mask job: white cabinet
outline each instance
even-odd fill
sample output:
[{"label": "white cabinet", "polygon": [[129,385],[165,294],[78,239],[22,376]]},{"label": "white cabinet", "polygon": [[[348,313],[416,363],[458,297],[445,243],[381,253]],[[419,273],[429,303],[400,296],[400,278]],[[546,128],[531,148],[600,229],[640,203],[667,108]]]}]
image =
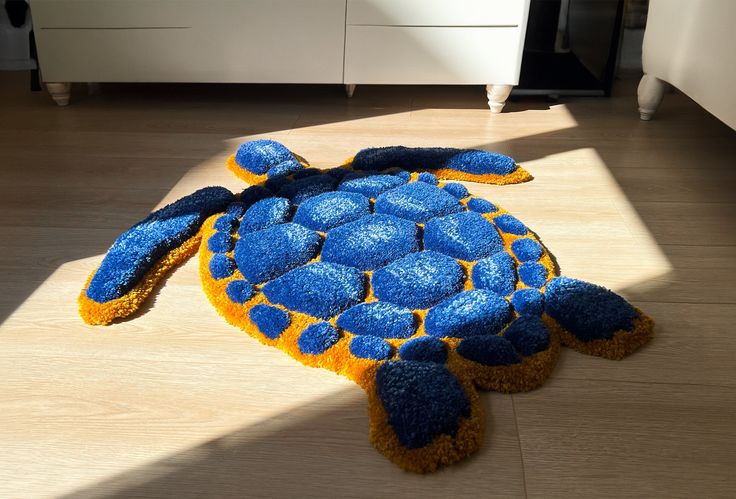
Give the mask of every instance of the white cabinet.
[{"label": "white cabinet", "polygon": [[350,94],[357,84],[488,84],[490,109],[498,112],[518,79],[529,0],[31,0],[42,76],[53,96],[60,105],[68,102],[69,82],[158,82],[329,83],[346,83]]}]

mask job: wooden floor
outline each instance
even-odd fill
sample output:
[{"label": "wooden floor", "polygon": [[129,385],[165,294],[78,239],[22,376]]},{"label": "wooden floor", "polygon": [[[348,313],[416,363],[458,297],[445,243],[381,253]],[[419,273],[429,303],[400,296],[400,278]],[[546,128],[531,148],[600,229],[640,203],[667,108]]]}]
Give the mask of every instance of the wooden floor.
[{"label": "wooden floor", "polygon": [[[346,100],[340,86],[104,86],[102,95],[90,96],[75,86],[72,106],[58,109],[44,93],[28,93],[26,74],[0,74],[0,497],[218,497],[422,497],[697,498],[734,497],[736,475],[736,134],[682,95],[668,94],[654,122],[638,121],[634,79],[617,84],[614,98],[570,98],[555,104],[529,98],[509,103],[503,115],[489,115],[481,87],[358,87],[353,100]],[[535,230],[557,257],[563,273],[615,288],[657,320],[657,335],[650,345],[620,363],[565,351],[547,385],[529,394],[483,394],[488,427],[480,453],[431,477],[403,473],[368,445],[366,400],[359,387],[327,371],[307,368],[227,325],[209,305],[200,287],[194,261],[175,271],[142,314],[112,327],[85,327],[76,314],[76,295],[114,237],[155,208],[204,185],[243,186],[223,168],[225,157],[243,140],[273,137],[321,167],[335,165],[361,147],[395,144],[477,147],[513,155],[536,179],[517,186],[471,186],[471,190],[503,205]]]}]

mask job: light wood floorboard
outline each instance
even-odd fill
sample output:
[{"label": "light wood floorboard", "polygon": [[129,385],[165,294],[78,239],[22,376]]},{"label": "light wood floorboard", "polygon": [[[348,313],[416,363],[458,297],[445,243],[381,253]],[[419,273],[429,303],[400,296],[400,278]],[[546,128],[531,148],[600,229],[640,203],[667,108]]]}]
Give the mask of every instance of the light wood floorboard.
[{"label": "light wood floorboard", "polygon": [[[58,109],[45,94],[28,92],[26,74],[1,73],[0,78],[0,377],[0,497],[378,497],[394,493],[401,497],[732,497],[736,486],[736,334],[736,200],[736,134],[682,95],[669,93],[653,122],[637,120],[634,77],[617,83],[613,98],[570,98],[555,104],[536,99],[512,100],[501,115],[488,114],[482,87],[365,87],[348,101],[341,86],[227,85],[103,85],[102,95],[89,96],[75,86],[70,107]],[[488,428],[479,454],[430,477],[402,473],[368,444],[365,396],[357,386],[327,371],[308,369],[228,326],[211,308],[199,287],[196,262],[190,261],[175,271],[136,318],[105,328],[84,326],[76,314],[76,295],[114,237],[154,209],[204,185],[244,186],[223,167],[224,160],[242,141],[263,137],[278,139],[319,167],[334,166],[362,147],[397,144],[478,147],[514,155],[536,178],[530,183],[506,187],[468,184],[471,190],[509,209],[537,232],[556,257],[563,273],[612,287],[654,316],[658,332],[652,343],[621,363],[564,352],[550,380],[535,392],[514,395],[482,394]]]}]

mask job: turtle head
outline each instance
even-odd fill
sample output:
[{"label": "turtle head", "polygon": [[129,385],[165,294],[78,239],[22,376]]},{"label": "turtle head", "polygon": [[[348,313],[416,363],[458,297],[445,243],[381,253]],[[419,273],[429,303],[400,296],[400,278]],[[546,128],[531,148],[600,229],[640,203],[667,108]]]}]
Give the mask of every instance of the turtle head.
[{"label": "turtle head", "polygon": [[[413,148],[401,146],[384,147],[363,149],[345,162],[342,167],[358,171],[380,171],[392,168],[397,168],[413,172],[429,171],[435,174],[439,179],[468,181],[493,184],[508,184],[519,183],[531,180],[532,176],[510,157],[500,153],[471,149],[441,148]],[[308,162],[288,149],[281,143],[271,140],[257,140],[241,144],[236,153],[228,157],[227,167],[240,178],[251,184],[260,184],[271,178],[289,175],[309,167]]]}]

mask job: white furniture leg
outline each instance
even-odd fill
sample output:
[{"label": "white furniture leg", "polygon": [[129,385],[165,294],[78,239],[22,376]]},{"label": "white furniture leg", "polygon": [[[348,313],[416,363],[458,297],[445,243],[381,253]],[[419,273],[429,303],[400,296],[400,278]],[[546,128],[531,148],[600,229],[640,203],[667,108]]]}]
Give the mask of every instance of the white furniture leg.
[{"label": "white furniture leg", "polygon": [[345,84],[345,88],[346,94],[348,98],[352,98],[356,88],[356,84]]},{"label": "white furniture leg", "polygon": [[513,87],[512,85],[496,85],[490,84],[486,86],[488,102],[489,107],[492,113],[500,113],[502,110]]},{"label": "white furniture leg", "polygon": [[60,106],[65,106],[69,104],[70,96],[71,83],[47,82],[46,85],[47,90],[55,102]]},{"label": "white furniture leg", "polygon": [[638,88],[638,101],[640,117],[641,120],[648,121],[652,118],[663,98],[667,85],[665,82],[651,75],[645,74],[640,81]]}]

